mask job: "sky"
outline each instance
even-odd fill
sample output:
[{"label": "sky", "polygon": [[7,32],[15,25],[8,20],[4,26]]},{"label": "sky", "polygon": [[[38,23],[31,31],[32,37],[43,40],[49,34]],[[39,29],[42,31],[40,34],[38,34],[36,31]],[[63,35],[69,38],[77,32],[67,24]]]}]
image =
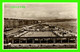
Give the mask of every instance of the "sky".
[{"label": "sky", "polygon": [[[51,19],[77,19],[77,3],[5,3],[4,6],[4,18],[10,18],[23,19],[43,19],[45,20],[48,19],[46,20]],[[10,8],[10,6],[25,6],[25,8]]]}]

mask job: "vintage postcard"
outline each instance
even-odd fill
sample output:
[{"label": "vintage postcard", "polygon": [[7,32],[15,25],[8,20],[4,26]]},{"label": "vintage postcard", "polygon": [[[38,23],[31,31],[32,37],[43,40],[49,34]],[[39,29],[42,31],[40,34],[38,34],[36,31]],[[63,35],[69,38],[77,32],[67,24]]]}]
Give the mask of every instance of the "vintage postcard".
[{"label": "vintage postcard", "polygon": [[4,20],[3,25],[3,49],[77,49],[77,3],[3,3],[3,22]]}]

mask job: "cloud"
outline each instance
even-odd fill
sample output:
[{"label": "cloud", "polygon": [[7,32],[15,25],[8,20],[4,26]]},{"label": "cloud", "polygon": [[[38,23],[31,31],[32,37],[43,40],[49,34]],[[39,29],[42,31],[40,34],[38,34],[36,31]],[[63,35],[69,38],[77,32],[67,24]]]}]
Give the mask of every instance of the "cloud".
[{"label": "cloud", "polygon": [[[26,19],[45,19],[43,18],[50,19],[60,19],[67,18],[65,19],[70,18],[77,18],[77,4],[75,3],[65,3],[63,4],[58,3],[54,4],[15,4],[17,5],[13,4],[5,4],[4,7],[4,17],[7,18],[18,18],[23,19],[21,18]],[[26,6],[26,8],[10,8],[10,6],[21,6],[19,5]]]}]

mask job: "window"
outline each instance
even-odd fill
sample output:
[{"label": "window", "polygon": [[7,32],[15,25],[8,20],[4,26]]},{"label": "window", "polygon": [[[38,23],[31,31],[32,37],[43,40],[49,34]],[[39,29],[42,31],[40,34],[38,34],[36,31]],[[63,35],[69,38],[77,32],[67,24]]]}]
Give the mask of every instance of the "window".
[{"label": "window", "polygon": [[33,43],[33,39],[27,39],[27,43]]}]

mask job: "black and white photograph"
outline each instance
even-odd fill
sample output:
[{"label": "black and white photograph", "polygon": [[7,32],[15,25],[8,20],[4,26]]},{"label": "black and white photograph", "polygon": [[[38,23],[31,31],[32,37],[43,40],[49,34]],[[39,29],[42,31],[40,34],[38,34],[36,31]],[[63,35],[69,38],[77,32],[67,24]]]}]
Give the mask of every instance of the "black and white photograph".
[{"label": "black and white photograph", "polygon": [[77,36],[78,38],[77,32],[78,34],[77,29],[77,3],[67,3],[63,2],[65,3],[3,3],[3,49],[77,49]]}]

